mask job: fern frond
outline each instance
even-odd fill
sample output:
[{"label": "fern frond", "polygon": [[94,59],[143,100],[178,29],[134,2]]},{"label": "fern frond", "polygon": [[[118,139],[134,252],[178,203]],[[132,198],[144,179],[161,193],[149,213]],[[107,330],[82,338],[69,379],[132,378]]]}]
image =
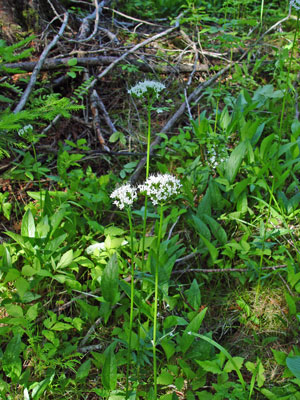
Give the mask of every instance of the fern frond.
[{"label": "fern frond", "polygon": [[79,87],[75,89],[74,94],[75,95],[71,97],[72,101],[76,102],[79,100],[77,99],[83,100],[83,96],[87,94],[88,93],[91,82],[95,79],[92,75],[91,77],[82,83]]}]

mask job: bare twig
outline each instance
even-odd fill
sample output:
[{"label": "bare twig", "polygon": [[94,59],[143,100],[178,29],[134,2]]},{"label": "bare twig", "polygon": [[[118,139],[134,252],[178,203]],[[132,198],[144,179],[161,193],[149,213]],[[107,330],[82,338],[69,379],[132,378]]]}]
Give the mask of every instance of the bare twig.
[{"label": "bare twig", "polygon": [[103,348],[103,343],[98,343],[100,344],[93,345],[82,347],[77,349],[78,352],[83,353],[87,353],[87,352],[99,350]]},{"label": "bare twig", "polygon": [[[186,63],[177,64],[176,66],[169,65],[161,65],[149,62],[145,59],[143,61],[140,57],[137,61],[137,57],[128,57],[127,59],[128,63],[132,64],[138,67],[141,71],[146,72],[169,73],[173,72],[182,73],[189,73],[194,69],[194,65]],[[98,56],[96,57],[77,57],[77,66],[89,67],[90,66],[107,66],[119,59],[118,57],[112,56]],[[64,58],[52,58],[45,61],[41,69],[42,70],[52,70],[56,69],[69,68],[69,61],[75,57],[66,57]],[[22,70],[30,72],[34,69],[37,64],[36,62],[26,61],[24,62],[3,64],[5,68]],[[208,64],[197,64],[196,68],[196,72],[209,72]]]},{"label": "bare twig", "polygon": [[17,113],[21,111],[24,107],[33,88],[34,87],[40,70],[50,50],[55,46],[59,39],[62,35],[67,25],[68,19],[68,13],[64,13],[64,21],[58,33],[51,42],[44,50],[41,55],[38,62],[35,67],[32,74],[28,85],[19,102],[14,111],[14,113]]},{"label": "bare twig", "polygon": [[111,11],[115,14],[117,14],[127,19],[137,22],[152,26],[160,26],[160,25],[143,20],[135,18],[134,18],[123,13],[114,9],[112,9],[108,7],[104,7],[104,9]]},{"label": "bare twig", "polygon": [[[189,272],[193,272],[214,273],[219,273],[238,272],[247,272],[251,271],[247,268],[236,268],[216,269],[191,269],[187,268],[183,270],[176,270],[172,271],[172,274],[181,274]],[[262,267],[262,270],[273,270],[282,269],[287,267],[287,265],[276,265],[278,266],[274,266]]]},{"label": "bare twig", "polygon": [[[119,57],[113,62],[92,81],[91,82],[85,89],[85,91],[94,87],[98,80],[102,79],[105,75],[109,72],[119,63],[131,54],[133,53],[140,48],[145,46],[150,43],[156,40],[168,35],[179,27],[179,18],[180,18],[182,14],[180,14],[177,19],[176,25],[147,39],[133,47],[126,52],[121,56]],[[56,123],[60,118],[62,114],[58,114],[55,118],[42,132],[43,134],[49,131]]]},{"label": "bare twig", "polygon": [[94,129],[97,134],[98,140],[103,150],[105,150],[109,152],[110,150],[106,144],[101,132],[100,123],[100,119],[97,104],[98,96],[96,90],[93,90],[90,97],[91,103],[91,109],[93,116],[93,123]]},{"label": "bare twig", "polygon": [[90,336],[95,332],[96,328],[102,321],[102,316],[95,321],[95,322],[90,328],[83,339],[82,340],[80,344],[80,347],[84,346],[87,342]]},{"label": "bare twig", "polygon": [[110,118],[110,117],[105,107],[105,106],[102,101],[97,92],[96,91],[95,96],[96,100],[98,105],[102,112],[104,118],[106,122],[110,129],[111,129],[112,133],[116,132],[117,130],[114,125]]},{"label": "bare twig", "polygon": [[[94,0],[95,9],[93,13],[84,18],[80,28],[79,33],[76,40],[70,40],[75,42],[80,43],[88,41],[94,37],[97,32],[99,23],[99,15],[102,10],[102,6],[105,4],[104,0],[101,4],[101,6],[99,5],[97,0]],[[86,37],[89,29],[90,23],[90,21],[95,18],[94,29],[92,33],[89,37]]]}]

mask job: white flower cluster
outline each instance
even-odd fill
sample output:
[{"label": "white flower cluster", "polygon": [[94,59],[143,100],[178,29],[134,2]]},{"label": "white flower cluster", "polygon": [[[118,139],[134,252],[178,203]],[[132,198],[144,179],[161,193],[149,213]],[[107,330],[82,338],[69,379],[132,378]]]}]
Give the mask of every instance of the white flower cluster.
[{"label": "white flower cluster", "polygon": [[217,152],[215,147],[210,147],[212,148],[207,150],[208,161],[212,168],[215,168],[220,164],[225,161],[225,157],[221,157],[221,158],[217,156]]},{"label": "white flower cluster", "polygon": [[181,186],[182,186],[179,180],[175,177],[169,174],[159,174],[157,175],[152,175],[147,179],[143,185],[139,185],[139,190],[142,192],[146,192],[150,198],[154,205],[164,203],[170,199],[174,195],[178,194]]},{"label": "white flower cluster", "polygon": [[129,90],[128,89],[128,93],[137,97],[140,98],[146,94],[150,92],[156,94],[156,98],[160,92],[165,89],[165,85],[156,81],[146,80],[144,81],[139,83],[133,87]]},{"label": "white flower cluster", "polygon": [[22,130],[21,128],[18,132],[18,135],[22,137],[23,136],[25,135],[28,130],[32,131],[33,129],[32,125],[30,124],[25,126],[24,126]]},{"label": "white flower cluster", "polygon": [[290,3],[290,5],[294,7],[296,10],[300,10],[300,0],[291,0]]},{"label": "white flower cluster", "polygon": [[125,184],[118,188],[113,191],[110,197],[114,199],[115,199],[114,204],[119,208],[122,210],[124,207],[131,206],[133,203],[137,198],[137,189],[129,184]]}]

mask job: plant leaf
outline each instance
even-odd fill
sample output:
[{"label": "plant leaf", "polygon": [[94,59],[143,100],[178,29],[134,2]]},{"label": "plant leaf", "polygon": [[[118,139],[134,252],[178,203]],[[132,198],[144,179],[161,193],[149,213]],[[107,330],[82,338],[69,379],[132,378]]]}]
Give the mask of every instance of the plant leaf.
[{"label": "plant leaf", "polygon": [[119,270],[117,256],[115,252],[110,258],[103,272],[101,280],[101,287],[103,296],[106,301],[114,304],[118,301],[119,295]]},{"label": "plant leaf", "polygon": [[117,382],[117,367],[116,358],[114,352],[114,348],[115,350],[116,343],[112,343],[105,351],[104,353],[105,355],[105,359],[102,372],[102,379],[103,385],[106,389],[110,390],[114,390],[116,388]]}]

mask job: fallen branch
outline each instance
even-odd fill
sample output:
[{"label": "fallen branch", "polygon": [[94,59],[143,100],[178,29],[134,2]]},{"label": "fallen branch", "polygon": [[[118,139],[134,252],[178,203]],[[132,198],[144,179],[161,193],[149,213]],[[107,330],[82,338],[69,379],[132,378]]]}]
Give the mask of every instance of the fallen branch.
[{"label": "fallen branch", "polygon": [[55,46],[59,39],[62,35],[67,25],[68,19],[68,13],[64,13],[64,20],[59,32],[54,38],[49,45],[45,48],[40,57],[39,60],[36,65],[30,78],[30,79],[29,83],[20,100],[14,111],[15,114],[21,111],[24,107],[32,90],[35,85],[37,77],[48,54],[51,49]]},{"label": "fallen branch", "polygon": [[98,140],[103,150],[105,150],[109,152],[110,150],[106,144],[101,132],[100,123],[100,119],[97,105],[98,95],[95,89],[94,89],[91,94],[90,98],[91,102],[91,105],[90,105],[93,116],[93,125],[94,129],[97,134]]},{"label": "fallen branch", "polygon": [[[64,68],[70,68],[69,61],[75,58],[78,60],[76,66],[88,67],[91,66],[107,66],[119,60],[119,57],[111,56],[99,56],[95,57],[74,57],[56,58],[52,58],[45,60],[40,70],[49,71]],[[134,65],[144,72],[153,72],[153,70],[158,73],[172,73],[176,72],[181,73],[188,73],[192,72],[194,68],[194,64],[177,64],[174,66],[161,65],[153,63],[146,63],[140,57],[137,61],[136,56],[127,58],[128,63]],[[3,64],[6,69],[15,69],[29,72],[33,71],[37,64],[37,62],[25,61],[24,62]],[[206,64],[197,64],[194,72],[208,72],[210,67]],[[4,68],[3,72],[7,73]]]},{"label": "fallen branch", "polygon": [[[236,268],[216,269],[192,269],[186,268],[188,269],[180,270],[176,270],[172,271],[172,274],[183,274],[193,272],[199,273],[197,272],[208,273],[219,273],[238,272],[248,272],[252,270],[248,268]],[[263,267],[260,269],[265,270],[275,270],[285,268],[288,266],[286,265],[276,265],[278,266],[273,266]]]}]

